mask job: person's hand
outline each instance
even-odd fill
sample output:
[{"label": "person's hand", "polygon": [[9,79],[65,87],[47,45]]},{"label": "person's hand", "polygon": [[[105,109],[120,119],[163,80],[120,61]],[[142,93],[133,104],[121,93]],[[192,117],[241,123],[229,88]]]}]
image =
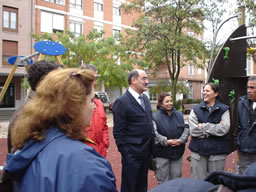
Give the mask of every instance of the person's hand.
[{"label": "person's hand", "polygon": [[199,123],[198,126],[199,130],[200,129],[203,127],[201,123]]},{"label": "person's hand", "polygon": [[167,142],[169,146],[172,146],[174,141],[173,139],[168,139]]},{"label": "person's hand", "polygon": [[180,145],[181,144],[181,140],[179,139],[170,139],[168,140],[167,141],[168,145],[172,147],[175,147]]},{"label": "person's hand", "polygon": [[172,145],[172,147],[175,147],[180,145],[181,144],[181,140],[179,139],[175,139]]}]

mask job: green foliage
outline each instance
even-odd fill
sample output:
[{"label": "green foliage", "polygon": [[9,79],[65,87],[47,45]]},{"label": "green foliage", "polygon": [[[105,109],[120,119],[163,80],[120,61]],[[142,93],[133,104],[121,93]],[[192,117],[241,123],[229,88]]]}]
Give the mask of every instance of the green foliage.
[{"label": "green foliage", "polygon": [[[210,53],[213,47],[214,47],[213,52],[213,61],[216,56],[217,56],[219,48],[220,48],[224,41],[224,39],[222,38],[214,39],[214,35],[221,24],[224,20],[233,15],[235,15],[235,10],[232,10],[230,4],[231,2],[227,0],[217,0],[213,1],[209,0],[204,1],[205,24],[206,24],[205,28],[206,32],[205,39],[204,39],[207,50],[205,53],[205,57],[206,61],[210,58]],[[211,66],[209,66],[209,62],[205,62],[205,67],[209,73]],[[229,9],[226,8],[229,7]]]},{"label": "green foliage", "polygon": [[[178,1],[156,0],[134,0],[128,5],[123,5],[124,10],[129,13],[136,12],[141,13],[145,12],[145,14],[139,14],[141,15],[134,24],[137,30],[128,29],[126,32],[128,33],[126,44],[129,49],[135,53],[144,53],[139,56],[135,54],[132,56],[144,62],[141,63],[148,65],[155,73],[158,69],[159,65],[165,64],[167,66],[170,78],[170,87],[173,98],[175,101],[177,90],[177,84],[181,68],[189,62],[191,62],[196,65],[200,64],[202,66],[200,59],[203,59],[205,54],[205,48],[202,42],[198,39],[196,35],[201,35],[203,30],[202,21],[204,14],[200,4],[201,0],[184,0]],[[191,36],[188,32],[193,32],[196,36]]]},{"label": "green foliage", "polygon": [[[86,37],[82,36],[76,37],[68,30],[62,33],[56,32],[56,38],[53,39],[52,34],[44,33],[42,35],[36,34],[32,34],[32,36],[36,41],[47,40],[56,41],[64,45],[67,50],[65,54],[61,55],[62,60],[65,66],[70,67],[79,67],[83,63],[87,64],[90,63],[95,65],[98,69],[99,76],[98,81],[103,81],[106,87],[127,87],[127,71],[132,70],[130,55],[127,50],[126,46],[122,45],[122,37],[120,34],[120,41],[117,41],[111,36],[107,38],[102,38],[103,32],[98,32],[94,30],[89,33]],[[120,60],[122,64],[117,64]]]},{"label": "green foliage", "polygon": [[158,95],[162,93],[165,93],[170,92],[170,86],[168,86],[166,82],[161,82],[157,84],[158,85],[150,88],[151,93],[155,94],[159,94]]},{"label": "green foliage", "polygon": [[21,87],[25,89],[28,89],[29,87],[30,86],[27,78],[24,78],[23,83],[22,81]]},{"label": "green foliage", "polygon": [[201,99],[183,99],[182,102],[182,104],[194,104],[202,102],[201,101]]},{"label": "green foliage", "polygon": [[256,1],[254,0],[245,0],[245,5],[247,9],[247,11],[249,14],[249,26],[253,27],[255,32],[256,20]]},{"label": "green foliage", "polygon": [[173,105],[175,108],[176,109],[182,112],[182,100],[177,100],[179,101],[175,101],[173,104]]},{"label": "green foliage", "polygon": [[[171,92],[171,88],[169,83],[164,82],[160,82],[155,86],[150,88],[150,91],[151,93],[160,95],[162,93],[166,93]],[[182,94],[188,94],[189,90],[188,89],[184,84],[183,82],[178,82],[177,85],[177,93]]]}]

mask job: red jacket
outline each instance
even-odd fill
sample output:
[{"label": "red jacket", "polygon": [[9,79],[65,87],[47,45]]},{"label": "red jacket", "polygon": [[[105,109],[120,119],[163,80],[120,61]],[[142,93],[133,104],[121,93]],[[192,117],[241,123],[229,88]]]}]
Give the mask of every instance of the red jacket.
[{"label": "red jacket", "polygon": [[88,136],[96,145],[85,142],[87,144],[96,149],[96,151],[102,155],[102,156],[106,157],[107,153],[107,149],[109,146],[109,139],[108,132],[107,119],[105,113],[103,104],[101,100],[96,98],[95,97],[94,102],[96,106],[91,120],[91,126],[86,128],[88,132]]}]

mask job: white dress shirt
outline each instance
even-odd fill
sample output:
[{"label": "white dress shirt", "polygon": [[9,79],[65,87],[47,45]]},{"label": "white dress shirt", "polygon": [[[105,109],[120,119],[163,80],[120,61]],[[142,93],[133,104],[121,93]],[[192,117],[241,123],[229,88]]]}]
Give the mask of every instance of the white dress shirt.
[{"label": "white dress shirt", "polygon": [[141,100],[139,98],[140,95],[134,90],[130,87],[129,86],[128,90],[131,94],[136,100],[141,106]]}]

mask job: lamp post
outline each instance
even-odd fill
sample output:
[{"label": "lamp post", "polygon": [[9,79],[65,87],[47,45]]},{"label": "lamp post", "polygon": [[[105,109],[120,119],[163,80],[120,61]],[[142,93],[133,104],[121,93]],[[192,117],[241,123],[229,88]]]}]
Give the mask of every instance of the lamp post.
[{"label": "lamp post", "polygon": [[224,24],[225,23],[231,19],[236,18],[234,17],[238,17],[238,14],[234,15],[228,18],[222,22],[215,32],[213,38],[213,43],[211,51],[209,66],[209,68],[207,69],[211,70],[213,61],[211,60],[213,60],[213,56],[216,42],[217,36],[220,29]]}]

